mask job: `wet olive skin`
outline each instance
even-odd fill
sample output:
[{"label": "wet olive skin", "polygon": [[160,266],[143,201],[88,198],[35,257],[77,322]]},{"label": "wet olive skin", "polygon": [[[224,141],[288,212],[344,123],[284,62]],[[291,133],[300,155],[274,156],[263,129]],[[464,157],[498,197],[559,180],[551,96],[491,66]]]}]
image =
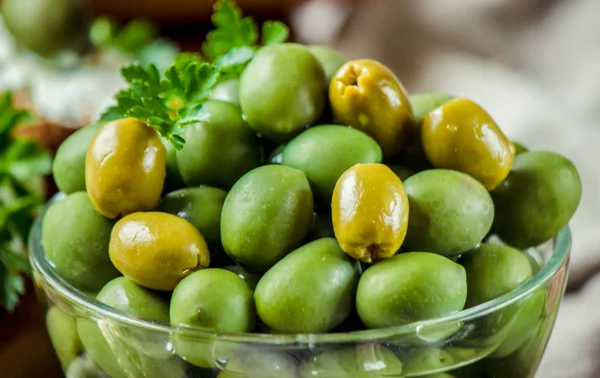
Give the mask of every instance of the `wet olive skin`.
[{"label": "wet olive skin", "polygon": [[445,103],[453,99],[455,96],[445,93],[427,92],[419,93],[410,95],[410,101],[413,111],[415,118],[415,123],[420,126],[425,116],[429,113]]},{"label": "wet olive skin", "polygon": [[322,45],[312,45],[308,46],[308,50],[316,57],[321,64],[324,70],[327,82],[329,82],[341,66],[347,61],[339,52],[332,48],[328,46]]},{"label": "wet olive skin", "polygon": [[166,162],[166,171],[165,182],[163,187],[163,191],[172,191],[184,187],[185,185],[178,166],[177,159],[177,151],[173,144],[167,140],[161,137],[167,155]]},{"label": "wet olive skin", "polygon": [[[459,263],[464,267],[467,273],[467,281],[469,289],[466,306],[470,308],[494,299],[511,291],[528,281],[532,278],[532,271],[529,261],[522,252],[512,247],[486,243],[481,243],[477,248],[465,254],[459,259]],[[485,344],[493,344],[505,340],[515,322],[529,322],[528,314],[518,315],[524,306],[528,304],[528,301],[520,301],[479,319],[481,325],[474,334],[480,334],[479,339],[474,341]]]},{"label": "wet olive skin", "polygon": [[512,290],[532,277],[531,267],[526,257],[518,250],[511,247],[493,244],[481,243],[478,247],[464,255],[459,261],[464,266],[467,273],[467,278],[469,290],[467,301],[467,307],[472,307],[491,300],[500,296]]},{"label": "wet olive skin", "polygon": [[497,208],[493,229],[503,241],[511,245],[522,249],[538,245],[550,239],[566,226],[578,207],[581,200],[582,191],[581,180],[575,166],[566,158],[553,152],[543,151],[531,151],[520,154],[516,157],[511,172],[507,178],[497,189],[492,192],[492,197]]},{"label": "wet olive skin", "polygon": [[353,347],[343,347],[340,349],[328,349],[322,353],[311,357],[299,366],[299,376],[302,378],[315,377],[371,377],[400,376],[403,370],[403,364],[392,352],[379,345],[370,345],[366,344]]},{"label": "wet olive skin", "polygon": [[400,254],[369,267],[362,275],[359,282],[356,297],[356,308],[361,319],[367,328],[382,328],[406,324],[417,321],[438,318],[462,310],[465,304],[467,296],[467,281],[465,269],[461,266],[442,256],[426,252],[412,252]]},{"label": "wet olive skin", "polygon": [[213,90],[210,96],[210,99],[223,101],[231,103],[239,107],[239,80],[235,79],[231,79],[217,85]]},{"label": "wet olive skin", "polygon": [[[163,350],[164,357],[158,357],[159,351],[143,350],[143,335],[135,332],[129,327],[123,325],[101,330],[98,324],[89,318],[77,318],[77,329],[85,349],[92,360],[112,377],[121,378],[127,377],[126,371],[134,375],[144,374],[151,378],[179,378],[182,374],[182,367],[171,360],[169,354]],[[96,300],[131,315],[141,318],[165,323],[169,323],[169,303],[157,294],[141,287],[125,277],[118,277],[106,284],[98,294]],[[152,348],[151,342],[147,347]],[[127,332],[133,332],[129,336]]]},{"label": "wet olive skin", "polygon": [[[323,333],[331,330],[342,323],[351,312],[360,271],[359,265],[342,252],[335,238],[322,238],[304,245],[286,256],[265,273],[258,283],[254,295],[258,316],[274,333]],[[319,281],[319,289],[317,294],[314,285]]]},{"label": "wet olive skin", "polygon": [[409,221],[409,208],[407,196],[401,180],[386,166],[382,164],[358,164],[347,170],[338,180],[334,190],[332,202],[332,217],[334,232],[344,252],[364,263],[369,263],[393,256],[397,252],[404,241]]},{"label": "wet olive skin", "polygon": [[514,147],[502,132],[494,120],[481,106],[470,100],[462,98],[455,98],[432,111],[425,116],[421,125],[421,142],[428,161],[436,168],[457,170],[469,174],[479,181],[490,191],[506,178],[511,168],[515,153]]},{"label": "wet olive skin", "polygon": [[239,86],[239,100],[241,108],[246,116],[249,124],[256,132],[278,142],[286,142],[306,127],[314,123],[321,115],[324,109],[326,100],[326,80],[324,71],[318,60],[305,46],[294,43],[283,43],[266,46],[260,49],[241,75]]},{"label": "wet olive skin", "polygon": [[69,195],[59,201],[52,203],[44,215],[42,227],[42,241],[46,257],[60,276],[80,290],[95,292],[99,290],[110,280],[120,275],[109,259],[108,249],[111,231],[113,223],[96,211],[86,192],[78,192]]},{"label": "wet olive skin", "polygon": [[65,372],[71,363],[83,350],[80,339],[77,333],[76,324],[76,318],[66,313],[56,306],[50,309],[46,315],[46,324],[51,341],[58,358]]},{"label": "wet olive skin", "polygon": [[68,194],[86,190],[85,179],[85,162],[87,150],[96,132],[97,132],[101,124],[92,124],[76,131],[67,138],[59,147],[54,157],[52,167],[53,177],[58,188],[63,193]]},{"label": "wet olive skin", "polygon": [[410,212],[407,234],[403,247],[409,250],[417,250],[435,252],[449,257],[458,255],[476,246],[487,234],[491,228],[494,217],[494,205],[489,193],[480,183],[470,176],[461,172],[442,169],[434,169],[420,172],[410,177],[403,182],[408,197]]},{"label": "wet olive skin", "polygon": [[263,272],[301,244],[309,229],[313,212],[313,198],[309,183],[302,172],[293,168],[279,165],[266,165],[249,172],[234,185],[226,197],[221,215],[221,238],[223,247],[229,256],[254,272]]},{"label": "wet olive skin", "polygon": [[248,284],[236,274],[227,270],[215,268],[208,268],[193,273],[182,280],[174,290],[170,306],[170,319],[172,324],[184,324],[206,328],[220,332],[246,333],[252,331],[256,324],[254,303],[252,297],[253,293]]},{"label": "wet olive skin", "polygon": [[311,128],[303,132],[288,143],[283,150],[281,164],[298,169],[305,173],[315,193],[326,203],[330,203],[334,188],[339,177],[347,170],[356,164],[363,163],[382,163],[381,149],[376,141],[363,132],[339,125],[319,125]]},{"label": "wet olive skin", "polygon": [[544,288],[540,288],[519,302],[519,308],[514,316],[514,321],[510,328],[506,337],[498,347],[492,353],[489,357],[494,359],[506,357],[521,347],[528,338],[535,330],[540,322],[544,312],[546,301],[546,292]]},{"label": "wet olive skin", "polygon": [[398,152],[409,143],[414,126],[414,117],[407,93],[402,84],[391,70],[379,62],[368,59],[348,61],[336,72],[329,85],[329,98],[334,117],[337,123],[350,126],[363,131],[370,135],[380,144],[384,157],[390,157]]},{"label": "wet olive skin", "polygon": [[208,121],[191,125],[186,129],[184,138],[186,141],[182,149],[176,152],[179,171],[184,181],[187,186],[205,185],[218,187],[224,189],[228,189],[243,175],[261,164],[262,155],[258,138],[243,119],[240,109],[233,104],[221,101],[211,100],[204,104],[210,116]]},{"label": "wet olive skin", "polygon": [[262,350],[259,348],[248,348],[240,352],[235,355],[228,360],[223,371],[222,370],[216,378],[256,378],[265,375],[270,377],[285,378],[297,378],[297,364],[294,358],[286,354],[267,350]]},{"label": "wet olive skin", "polygon": [[202,235],[192,224],[183,219],[171,214],[156,212],[137,212],[129,215],[119,220],[115,225],[111,233],[109,248],[110,258],[114,265],[123,275],[128,277],[141,286],[152,289],[166,291],[173,290],[180,281],[192,272],[209,266],[210,260],[208,248]]},{"label": "wet olive skin", "polygon": [[112,219],[138,211],[147,211],[153,209],[159,201],[163,188],[166,172],[166,150],[157,132],[142,122],[130,118],[108,122],[101,126],[91,142],[87,152],[85,172],[86,178],[86,187],[91,200],[98,211],[105,216]]},{"label": "wet olive skin", "polygon": [[[418,350],[411,352],[409,351],[407,356],[404,358],[405,362],[404,374],[410,374],[419,373],[427,371],[432,371],[451,366],[455,363],[453,356],[445,350],[436,348],[427,348],[429,349]],[[430,376],[424,376],[427,378],[444,378],[444,376],[439,377],[436,375]]]},{"label": "wet olive skin", "polygon": [[[236,333],[249,333],[256,327],[256,316],[252,290],[246,282],[236,274],[227,270],[214,268],[210,268],[194,272],[182,280],[175,289],[172,296],[170,306],[170,320],[172,324],[182,324],[194,327],[199,327],[217,332]],[[211,349],[201,347],[192,339],[182,336],[174,335],[174,346],[177,354],[186,360],[198,366],[207,367],[211,365]]]},{"label": "wet olive skin", "polygon": [[211,266],[217,266],[226,264],[232,262],[225,253],[221,244],[220,222],[222,209],[227,193],[223,189],[205,186],[201,187],[180,189],[167,194],[161,200],[160,204],[157,208],[156,211],[172,214],[184,219],[197,228],[204,238],[207,244],[210,254]]}]

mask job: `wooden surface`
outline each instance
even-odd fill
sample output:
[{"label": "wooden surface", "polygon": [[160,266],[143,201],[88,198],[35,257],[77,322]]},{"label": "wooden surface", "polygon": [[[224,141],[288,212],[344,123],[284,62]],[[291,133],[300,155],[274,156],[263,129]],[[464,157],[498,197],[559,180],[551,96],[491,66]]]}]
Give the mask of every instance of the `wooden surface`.
[{"label": "wooden surface", "polygon": [[4,378],[62,378],[63,376],[60,365],[51,345],[41,310],[36,297],[32,283],[28,281],[26,289],[27,291],[20,305],[12,315],[0,310],[0,375]]}]

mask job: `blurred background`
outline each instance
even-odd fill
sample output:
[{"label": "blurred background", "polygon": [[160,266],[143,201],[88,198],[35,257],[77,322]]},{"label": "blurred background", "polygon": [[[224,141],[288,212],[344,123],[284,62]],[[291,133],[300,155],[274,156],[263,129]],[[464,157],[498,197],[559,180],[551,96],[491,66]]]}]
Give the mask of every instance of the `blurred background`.
[{"label": "blurred background", "polygon": [[[393,69],[409,91],[439,91],[469,97],[483,105],[494,117],[509,137],[531,148],[555,150],[570,158],[580,170],[584,187],[583,201],[572,223],[574,239],[568,292],[540,372],[539,377],[600,377],[596,355],[600,350],[597,340],[600,332],[596,294],[600,292],[600,279],[594,276],[600,268],[600,140],[600,22],[600,0],[444,0],[237,0],[244,12],[258,20],[282,20],[291,26],[293,40],[308,44],[324,44],[334,46],[349,59],[366,57],[379,60]],[[211,27],[212,0],[0,0],[3,16],[0,20],[0,92],[11,91],[16,105],[28,109],[33,116],[17,133],[52,153],[72,131],[95,120],[122,84],[119,69],[123,64],[135,60],[165,64],[179,51],[199,51],[204,36]],[[60,369],[51,350],[30,282],[25,280],[22,288],[16,283],[16,293],[25,293],[11,311],[0,311],[0,366],[14,377],[60,377]],[[51,194],[54,189],[51,181],[47,179],[44,195]]]}]

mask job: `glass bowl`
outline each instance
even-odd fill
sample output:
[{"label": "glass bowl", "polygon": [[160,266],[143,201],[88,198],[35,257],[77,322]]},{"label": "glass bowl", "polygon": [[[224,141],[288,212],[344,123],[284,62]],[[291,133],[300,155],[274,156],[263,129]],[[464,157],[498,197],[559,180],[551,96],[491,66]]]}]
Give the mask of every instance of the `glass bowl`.
[{"label": "glass bowl", "polygon": [[133,317],[99,302],[89,295],[74,288],[61,278],[45,258],[41,240],[41,219],[37,219],[31,231],[29,243],[29,257],[32,264],[38,298],[46,316],[48,331],[67,378],[111,377],[115,378],[136,377],[151,378],[216,377],[220,378],[353,377],[504,378],[524,378],[533,377],[546,347],[565,288],[571,241],[570,231],[566,227],[552,240],[537,248],[524,251],[538,269],[532,280],[494,300],[442,318],[386,329],[346,332],[358,318],[352,315],[337,333],[324,334],[273,335],[264,333],[244,334],[221,334],[205,330],[161,323]]}]

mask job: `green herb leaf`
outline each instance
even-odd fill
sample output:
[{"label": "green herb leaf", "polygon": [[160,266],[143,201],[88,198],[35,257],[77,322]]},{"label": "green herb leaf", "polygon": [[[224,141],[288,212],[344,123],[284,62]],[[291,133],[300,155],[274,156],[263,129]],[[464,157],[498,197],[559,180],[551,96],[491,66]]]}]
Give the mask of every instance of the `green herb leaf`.
[{"label": "green herb leaf", "polygon": [[4,264],[0,264],[0,305],[11,314],[19,304],[20,296],[25,293],[25,287],[23,278],[18,274],[16,274],[8,270]]},{"label": "green herb leaf", "polygon": [[284,23],[277,21],[266,21],[262,26],[262,41],[263,45],[269,45],[273,44],[282,43],[288,39],[289,35],[289,29]]},{"label": "green herb leaf", "polygon": [[215,29],[207,34],[206,41],[203,46],[203,52],[206,57],[213,61],[219,57],[226,54],[232,49],[238,47],[251,46],[256,44],[258,39],[258,29],[254,20],[250,17],[243,17],[241,9],[236,6],[232,1],[226,0],[218,0],[215,5],[212,20]]},{"label": "green herb leaf", "polygon": [[130,117],[146,122],[151,127],[155,128],[162,137],[170,141],[178,149],[182,148],[184,141],[182,135],[187,125],[204,120],[206,116],[202,104],[209,96],[219,77],[219,70],[211,64],[187,57],[175,62],[166,70],[162,76],[155,65],[151,64],[145,67],[136,64],[122,68],[122,75],[128,84],[128,88],[121,91],[115,97],[117,104],[107,110],[101,117],[101,122]]},{"label": "green herb leaf", "polygon": [[43,204],[44,186],[43,176],[50,173],[51,167],[51,160],[49,152],[30,141],[14,138],[13,132],[18,125],[30,116],[26,111],[13,108],[12,92],[0,94],[0,306],[11,312],[18,304],[20,295],[24,294],[24,281],[20,274],[27,274],[29,270],[28,262],[25,256],[25,242],[37,210]]},{"label": "green herb leaf", "polygon": [[[241,9],[231,0],[220,0],[215,4],[212,19],[215,29],[207,34],[206,41],[203,45],[203,51],[205,56],[223,71],[223,78],[228,79],[238,76],[260,47],[258,40],[258,26],[251,17],[243,17]],[[267,45],[285,42],[289,36],[289,28],[284,24],[277,21],[267,21],[262,26],[262,44]]]}]

